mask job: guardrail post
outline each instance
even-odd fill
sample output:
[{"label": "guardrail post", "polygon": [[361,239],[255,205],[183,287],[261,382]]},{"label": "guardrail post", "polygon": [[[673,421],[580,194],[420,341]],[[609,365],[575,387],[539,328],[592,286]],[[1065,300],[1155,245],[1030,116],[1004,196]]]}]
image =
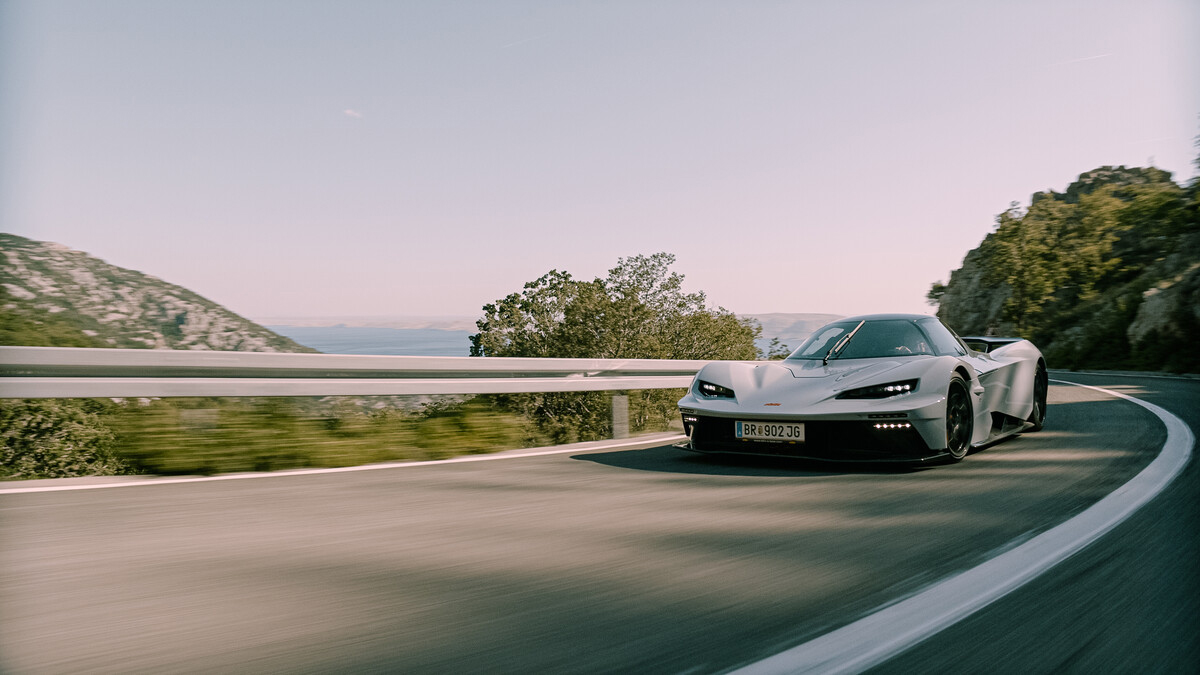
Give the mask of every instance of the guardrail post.
[{"label": "guardrail post", "polygon": [[628,396],[616,394],[612,396],[612,417],[613,439],[620,439],[628,438],[630,434],[629,423],[628,400]]}]

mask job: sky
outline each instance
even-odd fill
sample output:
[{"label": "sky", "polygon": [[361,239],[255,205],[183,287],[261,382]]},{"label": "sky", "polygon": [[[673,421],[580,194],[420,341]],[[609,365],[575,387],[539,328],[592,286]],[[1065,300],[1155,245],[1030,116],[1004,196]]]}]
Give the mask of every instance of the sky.
[{"label": "sky", "polygon": [[602,276],[623,257],[665,251],[675,255],[687,288],[736,313],[933,312],[925,297],[993,227],[996,215],[1039,190],[1065,188],[1078,174],[1102,165],[1158,166],[1184,182],[1195,174],[1200,105],[1200,4],[1192,0],[945,2],[613,1],[603,2],[147,1],[0,0],[0,231],[60,243],[189,288],[246,316],[478,316],[481,308],[555,268],[585,279]]}]

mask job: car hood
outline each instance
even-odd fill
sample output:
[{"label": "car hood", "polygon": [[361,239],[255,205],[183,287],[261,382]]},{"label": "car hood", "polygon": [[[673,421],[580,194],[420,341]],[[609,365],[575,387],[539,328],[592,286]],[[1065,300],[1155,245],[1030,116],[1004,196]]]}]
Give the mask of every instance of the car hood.
[{"label": "car hood", "polygon": [[731,388],[735,391],[737,405],[754,409],[773,409],[777,412],[801,408],[831,398],[848,389],[882,383],[894,379],[918,378],[934,356],[912,356],[899,359],[880,358],[833,361],[824,366],[820,360],[746,363],[748,362],[716,362],[708,364],[698,375],[700,379]]}]

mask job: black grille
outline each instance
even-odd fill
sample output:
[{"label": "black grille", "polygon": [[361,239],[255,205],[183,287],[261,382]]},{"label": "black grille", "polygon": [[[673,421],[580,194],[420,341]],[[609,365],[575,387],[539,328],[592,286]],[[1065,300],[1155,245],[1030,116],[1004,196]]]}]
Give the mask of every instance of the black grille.
[{"label": "black grille", "polygon": [[[705,452],[722,452],[838,460],[893,459],[917,459],[939,454],[931,451],[915,429],[875,429],[875,422],[841,421],[805,421],[805,442],[743,440],[735,437],[735,419],[688,415],[697,421],[684,424],[689,429],[694,450]],[[789,420],[771,420],[782,422]]]}]

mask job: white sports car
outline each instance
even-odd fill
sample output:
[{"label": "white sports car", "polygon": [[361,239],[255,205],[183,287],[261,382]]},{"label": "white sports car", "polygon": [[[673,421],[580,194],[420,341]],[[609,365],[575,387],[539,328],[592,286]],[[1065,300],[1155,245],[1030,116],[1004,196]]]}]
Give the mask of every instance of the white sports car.
[{"label": "white sports car", "polygon": [[715,361],[702,367],[679,406],[688,440],[679,447],[702,453],[731,453],[854,461],[959,461],[973,448],[1019,432],[1040,430],[1045,421],[1048,379],[1044,358],[1031,342],[1016,338],[960,338],[933,316],[886,314],[841,319],[820,328],[785,360],[768,362]]}]

